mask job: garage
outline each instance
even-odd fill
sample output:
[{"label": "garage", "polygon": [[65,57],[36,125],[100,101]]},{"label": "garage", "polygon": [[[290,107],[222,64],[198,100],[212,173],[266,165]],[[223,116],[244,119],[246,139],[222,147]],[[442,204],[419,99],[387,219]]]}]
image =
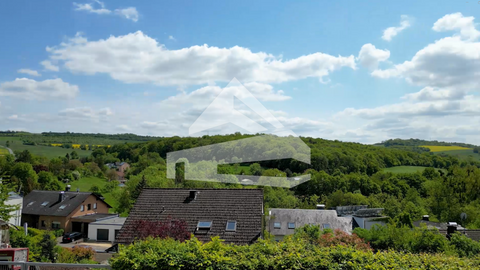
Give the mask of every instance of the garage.
[{"label": "garage", "polygon": [[109,235],[109,229],[97,229],[97,241],[108,241]]}]

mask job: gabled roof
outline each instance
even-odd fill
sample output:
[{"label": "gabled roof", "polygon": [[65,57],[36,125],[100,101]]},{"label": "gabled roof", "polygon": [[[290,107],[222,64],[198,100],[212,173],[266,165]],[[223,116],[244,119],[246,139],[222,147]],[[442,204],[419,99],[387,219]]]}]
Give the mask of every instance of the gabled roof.
[{"label": "gabled roof", "polygon": [[61,202],[59,199],[59,195],[61,191],[53,191],[33,190],[23,198],[23,205],[22,214],[54,216],[67,216],[85,201],[88,197],[92,195],[97,197],[97,199],[105,203],[107,207],[112,208],[96,194],[89,192],[80,192],[64,191],[64,198]]},{"label": "gabled roof", "polygon": [[381,208],[364,208],[356,211],[353,215],[353,216],[358,217],[382,217],[381,212],[385,209]]},{"label": "gabled roof", "polygon": [[[195,200],[189,200],[190,190],[186,189],[144,189],[137,200],[124,225],[116,238],[116,243],[127,244],[131,243],[136,239],[137,235],[135,228],[135,223],[142,220],[155,221],[164,220],[168,218],[184,220],[187,223],[189,232],[195,233],[199,221],[212,221],[211,229],[201,234],[194,234],[200,241],[209,241],[212,236],[220,236],[226,243],[245,244],[251,243],[261,236],[262,228],[263,206],[263,190],[259,189],[196,189],[197,193]],[[236,231],[232,232],[226,231],[227,221],[236,221]]]}]

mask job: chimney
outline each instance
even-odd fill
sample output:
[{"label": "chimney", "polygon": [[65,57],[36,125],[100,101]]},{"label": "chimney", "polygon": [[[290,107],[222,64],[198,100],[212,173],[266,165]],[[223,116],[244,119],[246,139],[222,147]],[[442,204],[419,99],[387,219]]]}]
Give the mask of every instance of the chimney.
[{"label": "chimney", "polygon": [[190,192],[189,199],[191,200],[195,200],[197,195],[197,191],[195,190],[190,190]]},{"label": "chimney", "polygon": [[59,194],[59,202],[62,202],[64,199],[64,191],[61,191]]},{"label": "chimney", "polygon": [[70,191],[71,187],[71,185],[66,185],[66,189],[65,190],[66,192]]},{"label": "chimney", "polygon": [[429,221],[429,215],[423,215],[422,218],[423,221]]},{"label": "chimney", "polygon": [[325,210],[325,205],[323,204],[317,204],[316,207],[317,210]]},{"label": "chimney", "polygon": [[447,234],[451,235],[457,231],[457,226],[459,225],[455,222],[448,222],[447,227]]}]

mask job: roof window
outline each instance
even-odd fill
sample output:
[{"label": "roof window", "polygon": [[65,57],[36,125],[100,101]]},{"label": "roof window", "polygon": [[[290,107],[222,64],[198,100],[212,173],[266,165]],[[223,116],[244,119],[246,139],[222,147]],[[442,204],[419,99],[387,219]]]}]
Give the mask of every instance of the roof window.
[{"label": "roof window", "polygon": [[227,221],[226,227],[226,231],[236,231],[237,222],[235,221]]}]

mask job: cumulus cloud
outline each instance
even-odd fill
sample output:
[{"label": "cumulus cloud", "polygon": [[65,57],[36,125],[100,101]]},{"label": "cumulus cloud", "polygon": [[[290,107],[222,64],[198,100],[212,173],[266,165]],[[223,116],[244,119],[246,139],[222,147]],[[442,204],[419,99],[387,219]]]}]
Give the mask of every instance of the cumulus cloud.
[{"label": "cumulus cloud", "polygon": [[62,110],[58,113],[59,116],[70,119],[72,118],[77,119],[82,119],[97,120],[100,118],[105,118],[105,117],[113,115],[113,112],[109,109],[111,108],[105,108],[97,110],[94,109],[90,107],[77,107],[75,108],[69,108]]},{"label": "cumulus cloud", "polygon": [[177,39],[171,35],[167,38],[170,40],[176,41],[175,40]]},{"label": "cumulus cloud", "polygon": [[38,71],[29,69],[20,69],[16,72],[26,74],[33,76],[41,76],[41,75]]},{"label": "cumulus cloud", "polygon": [[88,3],[80,4],[73,2],[76,11],[82,11],[102,15],[114,14],[127,19],[137,22],[139,17],[139,13],[135,7],[130,7],[112,10],[107,9],[104,3],[98,0],[94,0],[92,3]]},{"label": "cumulus cloud", "polygon": [[219,48],[206,45],[189,47],[177,50],[170,50],[142,32],[138,31],[124,36],[114,36],[96,41],[84,41],[78,42],[78,37],[49,49],[50,59],[63,63],[64,67],[72,72],[88,74],[105,73],[117,80],[128,83],[151,83],[161,85],[181,85],[204,84],[217,81],[229,82],[234,76],[243,82],[282,82],[314,77],[320,79],[343,67],[356,68],[354,56],[338,57],[322,53],[314,53],[289,60],[285,60],[263,52],[253,52],[246,48],[236,46],[229,48]]},{"label": "cumulus cloud", "polygon": [[401,98],[404,99],[414,101],[424,101],[445,100],[450,100],[463,99],[466,94],[466,92],[462,91],[457,91],[441,89],[436,89],[432,87],[426,87],[419,91],[419,92],[407,94]]},{"label": "cumulus cloud", "polygon": [[357,59],[361,65],[372,70],[377,68],[379,63],[387,60],[390,56],[390,52],[391,51],[378,49],[373,45],[369,43],[364,45],[363,45],[361,49],[357,58]]},{"label": "cumulus cloud", "polygon": [[458,31],[461,37],[465,39],[472,40],[477,40],[480,36],[480,32],[475,27],[474,21],[474,17],[470,16],[471,17],[464,17],[462,13],[458,12],[459,13],[448,14],[438,20],[434,23],[433,30],[438,32],[447,31]]},{"label": "cumulus cloud", "polygon": [[405,15],[402,15],[401,18],[400,25],[395,27],[390,27],[384,30],[382,38],[383,39],[387,41],[391,41],[393,37],[394,37],[397,35],[402,31],[411,26],[411,18]]},{"label": "cumulus cloud", "polygon": [[59,67],[53,64],[52,63],[52,62],[48,60],[45,60],[40,63],[46,70],[55,71],[59,71]]},{"label": "cumulus cloud", "polygon": [[[104,3],[100,1],[96,0],[93,1],[95,2],[91,3],[79,4],[74,2],[73,4],[75,8],[75,10],[80,11],[84,11],[89,13],[102,14],[110,14],[111,12],[110,10],[106,9]],[[98,6],[98,8],[93,7],[95,6]]]},{"label": "cumulus cloud", "polygon": [[0,84],[0,96],[5,96],[30,100],[45,100],[54,98],[57,99],[67,99],[74,98],[78,94],[79,90],[78,86],[69,84],[61,79],[53,79],[41,81],[37,81],[25,78],[18,78],[13,81],[7,82]]},{"label": "cumulus cloud", "polygon": [[127,8],[121,9],[117,9],[115,10],[115,14],[116,14],[127,19],[137,22],[139,17],[139,14],[135,7],[129,7]]}]

